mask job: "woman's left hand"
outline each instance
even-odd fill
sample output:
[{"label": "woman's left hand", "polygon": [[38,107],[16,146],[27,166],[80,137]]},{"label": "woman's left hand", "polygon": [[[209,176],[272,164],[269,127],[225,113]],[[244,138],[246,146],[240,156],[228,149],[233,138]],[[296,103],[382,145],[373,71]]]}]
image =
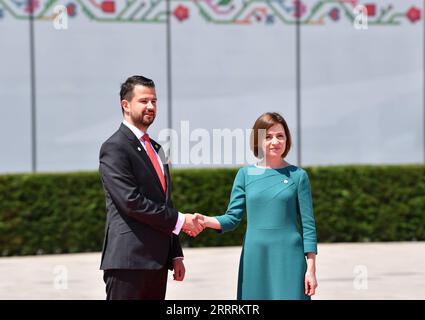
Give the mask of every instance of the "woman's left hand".
[{"label": "woman's left hand", "polygon": [[318,286],[315,273],[313,272],[306,272],[305,277],[305,294],[311,297],[312,296],[315,294],[315,291]]}]

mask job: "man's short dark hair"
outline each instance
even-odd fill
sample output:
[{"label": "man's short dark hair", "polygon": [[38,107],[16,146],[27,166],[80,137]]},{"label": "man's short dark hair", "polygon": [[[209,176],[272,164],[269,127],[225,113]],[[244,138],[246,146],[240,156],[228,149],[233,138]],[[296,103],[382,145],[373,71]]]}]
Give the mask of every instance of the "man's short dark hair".
[{"label": "man's short dark hair", "polygon": [[120,101],[125,100],[130,101],[133,97],[134,93],[133,90],[136,85],[142,85],[146,87],[155,88],[155,85],[153,80],[147,78],[142,76],[135,75],[130,77],[129,77],[125,82],[121,84],[120,95]]}]

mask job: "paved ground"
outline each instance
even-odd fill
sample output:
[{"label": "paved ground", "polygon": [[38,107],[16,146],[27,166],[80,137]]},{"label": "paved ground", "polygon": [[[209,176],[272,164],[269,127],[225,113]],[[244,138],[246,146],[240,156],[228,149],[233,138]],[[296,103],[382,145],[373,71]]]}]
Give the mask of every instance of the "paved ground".
[{"label": "paved ground", "polygon": [[[346,243],[334,244],[319,244],[317,260],[317,272],[319,287],[315,299],[425,299],[425,242],[397,242],[388,243],[350,244]],[[105,299],[102,272],[98,270],[100,259],[100,253],[86,253],[82,254],[53,255],[0,258],[0,299]],[[167,299],[234,299],[236,295],[237,269],[241,247],[227,247],[225,248],[201,248],[185,249],[186,278],[184,282],[174,282],[169,272]]]}]

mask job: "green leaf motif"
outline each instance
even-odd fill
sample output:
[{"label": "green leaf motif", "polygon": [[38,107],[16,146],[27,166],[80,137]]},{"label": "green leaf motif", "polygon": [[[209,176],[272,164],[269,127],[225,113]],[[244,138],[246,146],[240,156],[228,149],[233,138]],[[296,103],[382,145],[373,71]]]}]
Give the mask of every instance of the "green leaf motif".
[{"label": "green leaf motif", "polygon": [[218,6],[225,6],[229,4],[232,0],[221,0],[218,4]]}]

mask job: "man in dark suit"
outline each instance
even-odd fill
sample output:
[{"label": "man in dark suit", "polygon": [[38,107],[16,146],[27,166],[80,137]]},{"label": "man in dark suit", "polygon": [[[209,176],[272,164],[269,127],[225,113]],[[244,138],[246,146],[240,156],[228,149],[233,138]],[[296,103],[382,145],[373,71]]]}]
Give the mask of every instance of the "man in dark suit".
[{"label": "man in dark suit", "polygon": [[154,81],[141,76],[129,77],[121,86],[120,96],[123,115],[123,122],[119,128],[101,147],[99,169],[105,194],[107,214],[103,249],[100,269],[104,271],[104,278],[108,300],[123,299],[154,299],[161,300],[165,298],[168,269],[174,270],[174,279],[182,282],[185,272],[182,249],[177,236],[181,229],[193,236],[197,235],[203,228],[193,215],[180,213],[173,206],[171,195],[170,174],[162,147],[148,136],[147,130],[156,117],[157,103]]}]

